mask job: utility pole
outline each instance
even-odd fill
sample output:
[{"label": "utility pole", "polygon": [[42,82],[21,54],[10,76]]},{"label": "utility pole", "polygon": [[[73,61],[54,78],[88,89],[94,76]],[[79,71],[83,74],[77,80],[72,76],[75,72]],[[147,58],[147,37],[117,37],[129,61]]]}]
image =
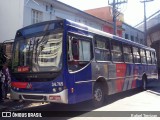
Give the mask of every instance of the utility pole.
[{"label": "utility pole", "polygon": [[115,0],[113,0],[112,10],[113,18],[113,32],[114,30],[113,34],[116,35],[117,34],[116,23],[116,11],[115,6],[116,8]]},{"label": "utility pole", "polygon": [[144,37],[145,43],[147,46],[147,26],[146,13],[146,2],[150,2],[155,0],[143,0],[145,1],[141,1],[139,2],[144,3]]},{"label": "utility pole", "polygon": [[[116,19],[119,15],[120,14],[118,10],[117,11],[118,7],[117,6],[121,4],[127,3],[129,1],[127,0],[108,0],[108,4],[112,6],[113,22],[113,32],[114,30],[113,34],[116,35],[117,34],[116,23]],[[112,3],[112,1],[113,1],[113,2]]]}]

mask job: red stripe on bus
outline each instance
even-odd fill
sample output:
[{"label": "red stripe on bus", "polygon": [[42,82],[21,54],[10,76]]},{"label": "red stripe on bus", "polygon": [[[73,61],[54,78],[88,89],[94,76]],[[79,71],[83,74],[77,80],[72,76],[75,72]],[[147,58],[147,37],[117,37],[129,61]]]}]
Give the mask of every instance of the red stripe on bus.
[{"label": "red stripe on bus", "polygon": [[[125,77],[126,75],[126,64],[122,63],[118,64],[116,64],[116,77]],[[116,80],[116,84],[117,92],[121,92],[123,89],[124,82],[124,78],[119,78],[121,79]]]},{"label": "red stripe on bus", "polygon": [[11,86],[13,87],[20,88],[26,88],[28,84],[28,82],[11,82]]}]

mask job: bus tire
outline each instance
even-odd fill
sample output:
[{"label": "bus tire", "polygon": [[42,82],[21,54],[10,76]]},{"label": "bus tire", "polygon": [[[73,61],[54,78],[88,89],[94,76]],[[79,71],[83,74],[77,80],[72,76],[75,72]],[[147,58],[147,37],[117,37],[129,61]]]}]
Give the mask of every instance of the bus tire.
[{"label": "bus tire", "polygon": [[98,83],[95,83],[93,90],[93,102],[92,102],[94,107],[97,108],[102,106],[105,100],[105,96],[104,91],[102,84]]},{"label": "bus tire", "polygon": [[142,89],[144,92],[147,88],[147,78],[148,77],[144,76],[142,78]]}]

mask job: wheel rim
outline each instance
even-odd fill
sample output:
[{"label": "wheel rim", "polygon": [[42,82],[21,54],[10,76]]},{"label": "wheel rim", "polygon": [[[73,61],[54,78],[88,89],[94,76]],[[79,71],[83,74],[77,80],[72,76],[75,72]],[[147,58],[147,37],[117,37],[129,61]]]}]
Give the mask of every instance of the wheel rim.
[{"label": "wheel rim", "polygon": [[103,94],[102,96],[102,90],[98,88],[98,89],[95,90],[95,92],[94,97],[96,101],[101,101],[102,99]]}]

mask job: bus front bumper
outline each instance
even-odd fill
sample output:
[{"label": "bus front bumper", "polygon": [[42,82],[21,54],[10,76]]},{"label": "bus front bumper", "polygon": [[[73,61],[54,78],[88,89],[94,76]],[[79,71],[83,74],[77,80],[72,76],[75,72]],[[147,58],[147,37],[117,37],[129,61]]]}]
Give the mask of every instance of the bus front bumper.
[{"label": "bus front bumper", "polygon": [[11,89],[11,99],[14,100],[23,100],[36,101],[49,102],[62,103],[67,104],[68,102],[68,89],[66,89],[58,93],[52,94],[41,94],[35,93],[37,94],[33,93],[25,93],[15,92],[15,91]]}]

